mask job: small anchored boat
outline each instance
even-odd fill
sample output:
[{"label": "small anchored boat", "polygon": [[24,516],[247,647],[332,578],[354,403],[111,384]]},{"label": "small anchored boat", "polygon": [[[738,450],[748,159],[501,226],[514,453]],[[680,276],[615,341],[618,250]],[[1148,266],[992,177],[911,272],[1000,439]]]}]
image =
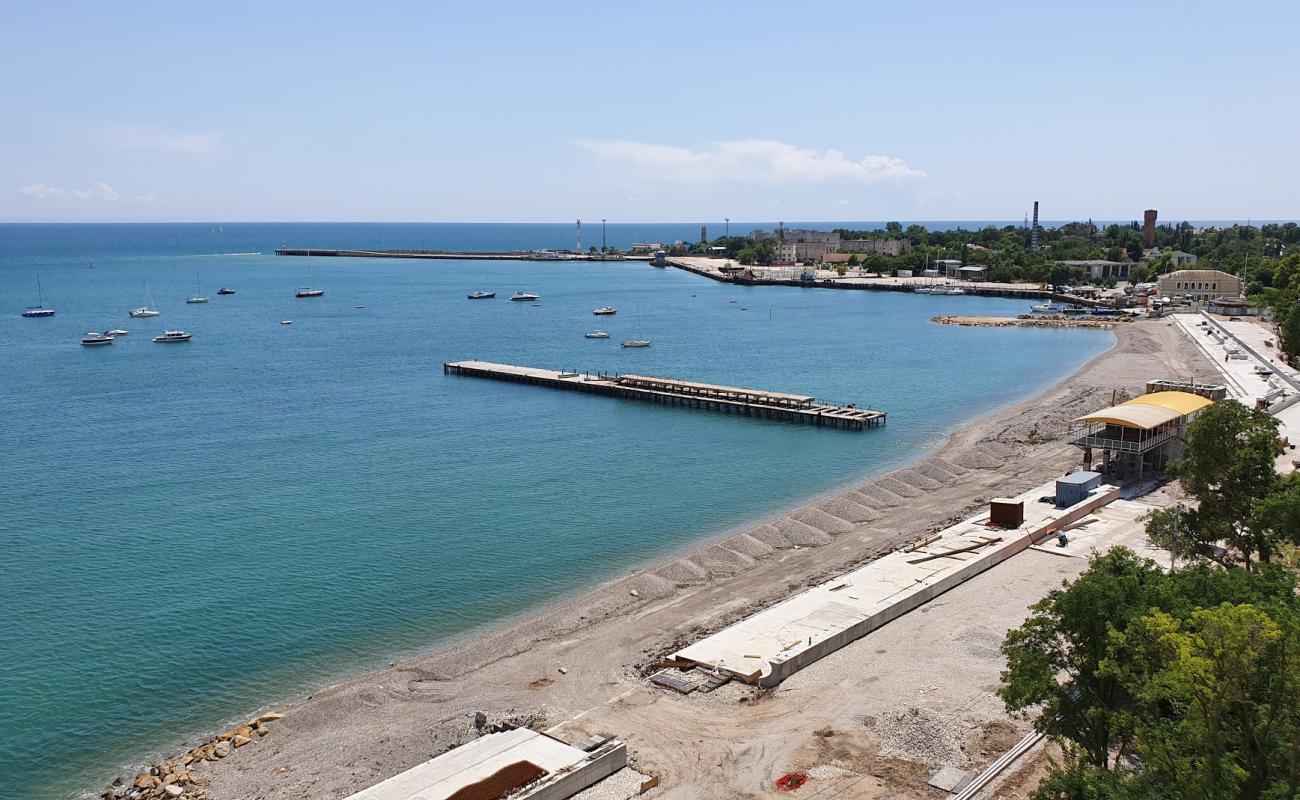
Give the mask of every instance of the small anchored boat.
[{"label": "small anchored boat", "polygon": [[160,312],[153,308],[153,299],[148,289],[147,284],[145,284],[145,304],[140,307],[129,312],[130,318],[148,318],[160,316]]},{"label": "small anchored boat", "polygon": [[651,346],[651,341],[646,339],[634,339],[632,340],[626,340],[621,343],[621,346],[625,348],[642,348]]},{"label": "small anchored boat", "polygon": [[196,294],[187,298],[186,303],[189,304],[204,304],[209,302],[209,298],[201,295],[201,285],[198,277],[196,274]]},{"label": "small anchored boat", "polygon": [[540,299],[539,295],[522,292],[516,292],[509,300],[519,302],[535,301]]},{"label": "small anchored boat", "polygon": [[236,294],[236,291],[231,289],[225,288],[224,287],[218,290],[217,295],[222,296],[232,295]]},{"label": "small anchored boat", "polygon": [[300,298],[318,297],[323,296],[325,292],[321,289],[299,288],[295,293],[295,297]]},{"label": "small anchored boat", "polygon": [[590,339],[606,339],[610,338],[608,333],[599,330],[586,333],[583,337]]},{"label": "small anchored boat", "polygon": [[496,294],[494,291],[476,291],[468,295],[468,299],[474,300],[495,298]]},{"label": "small anchored boat", "polygon": [[593,310],[593,315],[602,316],[614,315],[617,314],[617,308],[613,307],[605,306]]},{"label": "small anchored boat", "polygon": [[106,331],[104,335],[113,337],[124,336],[128,335],[129,331],[125,329],[116,328]]},{"label": "small anchored boat", "polygon": [[167,330],[160,336],[153,337],[152,341],[156,343],[177,343],[189,341],[193,336],[189,333],[184,331],[174,330]]},{"label": "small anchored boat", "polygon": [[115,337],[105,334],[97,332],[88,332],[81,340],[82,346],[96,346],[109,345],[113,344]]}]

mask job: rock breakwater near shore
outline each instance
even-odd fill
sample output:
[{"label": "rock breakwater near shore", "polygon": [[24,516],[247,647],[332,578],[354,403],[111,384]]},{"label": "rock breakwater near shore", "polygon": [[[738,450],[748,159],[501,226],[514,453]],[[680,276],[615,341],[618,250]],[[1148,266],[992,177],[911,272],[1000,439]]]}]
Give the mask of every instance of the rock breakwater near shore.
[{"label": "rock breakwater near shore", "polygon": [[253,743],[270,734],[269,724],[284,718],[280,713],[265,713],[251,720],[246,724],[227,730],[176,758],[155,763],[142,770],[133,778],[118,777],[100,794],[101,800],[208,800],[208,781],[195,772],[203,762],[215,762],[229,757],[237,750]]},{"label": "rock breakwater near shore", "polygon": [[932,316],[930,321],[938,324],[957,325],[971,327],[1019,327],[1112,329],[1117,325],[1134,321],[1133,317],[1125,316],[1102,318],[1084,318],[1059,315],[1047,316],[1020,315],[1015,317],[967,316]]}]

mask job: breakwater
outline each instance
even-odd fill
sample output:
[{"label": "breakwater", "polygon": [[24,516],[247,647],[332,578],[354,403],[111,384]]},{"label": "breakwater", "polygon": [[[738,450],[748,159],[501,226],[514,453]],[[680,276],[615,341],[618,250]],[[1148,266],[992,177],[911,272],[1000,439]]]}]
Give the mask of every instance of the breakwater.
[{"label": "breakwater", "polygon": [[931,317],[930,321],[939,324],[973,327],[1029,327],[1052,328],[1084,328],[1107,329],[1132,321],[1132,317],[1086,318],[1069,317],[1061,315],[1037,317],[1026,315],[1014,317],[966,316],[958,315],[948,316],[940,315]]},{"label": "breakwater", "polygon": [[316,248],[294,248],[283,247],[274,249],[277,256],[383,258],[443,260],[487,260],[494,261],[505,260],[528,261],[648,261],[652,256],[643,254],[619,255],[586,254],[555,251],[512,251],[506,252],[478,251],[474,252],[406,249],[384,250]]}]

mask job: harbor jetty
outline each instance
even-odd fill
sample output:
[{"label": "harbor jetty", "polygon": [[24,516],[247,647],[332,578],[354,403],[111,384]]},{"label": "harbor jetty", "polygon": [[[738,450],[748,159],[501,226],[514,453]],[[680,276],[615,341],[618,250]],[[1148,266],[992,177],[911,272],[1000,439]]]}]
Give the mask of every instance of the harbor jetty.
[{"label": "harbor jetty", "polygon": [[644,254],[608,254],[545,250],[495,252],[491,251],[466,252],[431,250],[384,250],[280,247],[275,250],[276,256],[301,256],[417,259],[440,260],[479,260],[556,261],[649,261],[652,256]]},{"label": "harbor jetty", "polygon": [[719,385],[644,375],[566,372],[473,360],[443,363],[443,373],[516,382],[699,409],[858,431],[883,425],[887,412],[855,406],[820,403],[812,396]]}]

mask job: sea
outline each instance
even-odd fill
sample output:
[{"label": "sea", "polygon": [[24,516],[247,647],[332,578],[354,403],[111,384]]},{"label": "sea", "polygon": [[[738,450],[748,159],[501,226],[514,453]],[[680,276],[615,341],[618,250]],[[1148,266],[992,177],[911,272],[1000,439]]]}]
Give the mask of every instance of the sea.
[{"label": "sea", "polygon": [[[926,456],[960,425],[1038,393],[1112,346],[1112,335],[1094,330],[982,329],[932,324],[934,313],[1014,314],[1028,311],[1025,300],[730,285],[638,262],[433,261],[275,256],[276,246],[492,250],[573,247],[572,224],[0,224],[0,798],[67,800],[99,789],[113,776],[267,707],[387,662],[456,640],[647,565],[729,530]],[[862,432],[818,428],[446,375],[441,364],[463,358],[584,371],[633,372],[799,393],[887,410],[886,426]],[[608,245],[697,239],[699,225],[607,225]],[[84,333],[120,327],[130,332],[109,347],[81,347]],[[190,331],[188,344],[154,344],[165,328]],[[23,309],[42,301],[57,311],[52,318],[21,318]],[[127,311],[147,303],[162,311],[155,319],[128,319]],[[536,304],[507,301],[515,290],[541,295]],[[649,349],[622,349],[626,338],[651,338]],[[325,289],[323,298],[294,298],[306,286]],[[600,244],[600,225],[587,227],[585,242]],[[498,292],[494,300],[467,300],[478,289]],[[604,304],[619,308],[612,318],[590,314]],[[211,297],[207,304],[184,303],[195,292]],[[599,327],[610,339],[583,338]]]}]

